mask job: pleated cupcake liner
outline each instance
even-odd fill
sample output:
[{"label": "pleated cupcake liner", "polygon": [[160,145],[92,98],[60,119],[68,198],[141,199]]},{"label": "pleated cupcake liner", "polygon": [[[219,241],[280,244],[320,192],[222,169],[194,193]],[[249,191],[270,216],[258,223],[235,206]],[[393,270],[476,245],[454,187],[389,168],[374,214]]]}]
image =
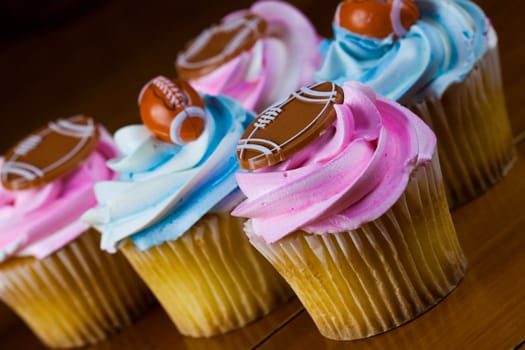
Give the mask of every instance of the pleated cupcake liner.
[{"label": "pleated cupcake liner", "polygon": [[441,99],[431,98],[409,107],[433,129],[437,136],[440,161],[445,181],[445,185],[450,206],[455,207],[472,199],[483,193],[491,186],[499,181],[509,171],[516,157],[510,124],[505,104],[498,51],[496,47],[488,51],[463,81],[452,85],[447,89]]},{"label": "pleated cupcake liner", "polygon": [[310,234],[298,231],[270,245],[253,233],[250,220],[246,223],[245,230],[251,242],[274,266],[292,287],[324,337],[337,340],[350,340],[369,337],[386,331],[413,319],[437,303],[455,288],[464,275],[466,267],[466,260],[460,247],[451,218],[442,184],[438,161],[436,156],[433,162],[419,168],[413,175],[405,192],[392,208],[379,218],[352,231],[323,235]]},{"label": "pleated cupcake liner", "polygon": [[121,254],[110,255],[99,249],[100,235],[93,230],[89,230],[67,245],[51,255],[41,260],[33,258],[13,258],[0,265],[0,298],[21,317],[46,346],[57,348],[77,347],[100,342],[110,335],[127,327],[136,319],[147,311],[154,302],[153,296],[139,277]]},{"label": "pleated cupcake liner", "polygon": [[123,246],[121,250],[155,295],[182,334],[197,337],[209,337],[241,327],[269,313],[274,307],[289,299],[293,294],[290,288],[274,269],[249,243],[242,230],[242,220],[226,214],[208,214],[180,238],[140,252],[129,239]]}]

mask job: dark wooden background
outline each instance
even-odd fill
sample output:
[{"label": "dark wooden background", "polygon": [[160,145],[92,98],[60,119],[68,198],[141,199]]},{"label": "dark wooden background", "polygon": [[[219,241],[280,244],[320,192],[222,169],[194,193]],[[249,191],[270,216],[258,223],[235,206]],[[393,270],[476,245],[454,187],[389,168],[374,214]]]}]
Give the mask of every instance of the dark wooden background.
[{"label": "dark wooden background", "polygon": [[[241,330],[210,339],[191,339],[180,336],[160,308],[155,309],[134,326],[92,349],[244,349],[257,347],[269,349],[512,349],[525,340],[525,146],[521,143],[525,129],[525,89],[523,29],[525,2],[518,0],[477,0],[491,18],[500,38],[500,49],[507,104],[519,152],[518,162],[506,179],[481,197],[454,211],[453,216],[460,240],[469,260],[469,268],[465,280],[446,300],[416,320],[391,332],[367,340],[354,342],[334,342],[323,339],[298,301],[294,300],[263,319]],[[93,116],[113,131],[121,126],[140,121],[136,102],[138,93],[143,84],[158,74],[174,75],[174,58],[185,42],[232,10],[249,7],[251,1],[229,0],[225,1],[129,0],[55,1],[56,5],[43,5],[36,1],[0,0],[0,152],[4,152],[14,142],[50,119],[81,113]],[[331,21],[337,0],[293,0],[294,4],[310,17],[320,33],[325,36],[331,36]],[[43,347],[20,322],[0,339],[0,349],[39,349]]]}]

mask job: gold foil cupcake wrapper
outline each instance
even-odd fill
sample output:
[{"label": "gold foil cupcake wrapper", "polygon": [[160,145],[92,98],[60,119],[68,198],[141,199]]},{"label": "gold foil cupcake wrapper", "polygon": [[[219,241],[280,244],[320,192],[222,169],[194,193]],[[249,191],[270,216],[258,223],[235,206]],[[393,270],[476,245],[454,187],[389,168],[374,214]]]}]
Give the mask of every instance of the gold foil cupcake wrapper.
[{"label": "gold foil cupcake wrapper", "polygon": [[0,296],[25,322],[46,346],[59,348],[76,347],[96,343],[104,339],[109,335],[125,328],[146,311],[155,300],[148,289],[121,254],[111,255],[101,251],[99,247],[100,235],[94,231],[88,231],[72,242],[51,255],[41,260],[30,258],[14,258],[0,265]]},{"label": "gold foil cupcake wrapper", "polygon": [[179,239],[167,242],[144,251],[139,251],[129,239],[122,247],[122,251],[156,296],[169,316],[182,334],[197,337],[207,337],[223,333],[241,327],[270,312],[274,307],[290,298],[293,294],[289,287],[274,269],[249,243],[242,231],[242,219],[234,218],[227,214],[207,214]]},{"label": "gold foil cupcake wrapper", "polygon": [[326,337],[337,340],[350,340],[368,337],[388,330],[409,321],[436,304],[455,288],[463,276],[466,268],[466,261],[458,242],[448,208],[442,185],[438,162],[435,158],[433,163],[420,167],[413,176],[405,192],[396,204],[380,218],[353,231],[334,234],[318,235],[298,231],[272,244],[253,234],[250,222],[244,227],[252,243],[277,269],[292,287],[322,334]]},{"label": "gold foil cupcake wrapper", "polygon": [[515,151],[512,140],[512,134],[504,98],[499,57],[497,47],[489,50],[462,82],[451,85],[445,92],[441,99],[429,98],[418,104],[409,107],[428,124],[437,135],[439,155],[449,202],[452,208],[479,195],[501,179],[509,170],[515,159]]}]

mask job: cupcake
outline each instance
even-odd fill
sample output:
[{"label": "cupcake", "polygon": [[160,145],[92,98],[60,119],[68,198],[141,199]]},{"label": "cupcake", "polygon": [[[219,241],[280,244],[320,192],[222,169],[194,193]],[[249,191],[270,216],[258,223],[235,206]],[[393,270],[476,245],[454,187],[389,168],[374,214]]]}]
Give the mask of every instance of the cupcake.
[{"label": "cupcake", "polygon": [[120,174],[117,180],[100,182],[95,186],[99,206],[85,213],[84,220],[102,232],[102,248],[111,252],[120,249],[153,292],[182,334],[197,337],[208,337],[241,327],[270,311],[273,307],[289,298],[293,293],[273,268],[249,243],[243,233],[242,220],[230,216],[231,209],[242,199],[234,174],[238,168],[235,153],[237,140],[254,117],[228,97],[200,96],[187,82],[159,76],[146,84],[139,96],[139,103],[143,125],[131,125],[118,130],[115,135],[117,146],[124,155],[108,162],[108,166]]},{"label": "cupcake", "polygon": [[[480,194],[503,177],[512,165],[515,155],[510,126],[504,101],[496,34],[489,21],[480,8],[469,0],[396,0],[387,2],[346,0],[339,5],[336,12],[333,27],[335,37],[320,44],[324,62],[315,75],[317,81],[329,80],[339,84],[348,80],[357,80],[373,88],[375,92],[398,101],[419,115],[436,133],[441,164],[449,202],[454,206],[469,200]],[[369,18],[366,22],[359,18]]]},{"label": "cupcake", "polygon": [[466,262],[458,241],[448,208],[435,147],[435,137],[431,130],[409,110],[378,95],[363,85],[348,82],[341,88],[332,82],[322,82],[299,90],[281,103],[270,108],[259,116],[240,139],[237,154],[242,168],[252,171],[239,172],[237,176],[240,189],[248,198],[233,210],[232,215],[249,218],[244,229],[251,242],[272,264],[290,285],[323,335],[334,340],[350,340],[368,337],[389,330],[413,319],[440,301],[457,286],[465,272]]},{"label": "cupcake", "polygon": [[303,85],[312,83],[314,71],[319,68],[321,57],[317,46],[320,40],[309,20],[297,9],[289,4],[279,1],[260,1],[252,5],[250,9],[237,11],[223,18],[221,22],[203,31],[199,36],[192,40],[176,59],[176,67],[179,77],[189,81],[197,90],[208,94],[228,96],[238,101],[248,110],[260,112],[268,106],[286,97],[292,91]]},{"label": "cupcake", "polygon": [[89,117],[75,116],[70,118],[53,121],[20,141],[0,161],[1,172],[0,201],[0,227],[3,234],[0,240],[0,298],[22,318],[44,344],[50,347],[73,347],[96,343],[104,339],[110,334],[124,328],[145,311],[153,299],[146,287],[127,262],[123,256],[104,253],[98,249],[101,236],[80,220],[80,216],[97,202],[93,189],[94,182],[113,178],[113,172],[105,166],[105,161],[116,155],[112,142],[106,131]]}]

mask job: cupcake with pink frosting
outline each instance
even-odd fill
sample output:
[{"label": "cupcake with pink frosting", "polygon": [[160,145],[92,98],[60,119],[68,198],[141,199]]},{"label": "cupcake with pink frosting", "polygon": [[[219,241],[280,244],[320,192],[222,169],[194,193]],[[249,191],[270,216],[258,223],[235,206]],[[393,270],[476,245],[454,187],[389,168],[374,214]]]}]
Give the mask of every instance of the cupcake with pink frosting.
[{"label": "cupcake with pink frosting", "polygon": [[279,1],[258,1],[248,9],[236,11],[223,18],[220,23],[205,30],[196,38],[189,43],[176,59],[176,68],[180,77],[191,82],[196,89],[207,94],[228,96],[240,102],[244,108],[257,112],[282,99],[302,85],[312,83],[314,73],[320,66],[321,56],[317,47],[320,40],[312,24],[299,10],[289,4]]},{"label": "cupcake with pink frosting", "polygon": [[114,174],[104,163],[116,155],[112,140],[105,130],[88,117],[75,116],[70,118],[57,120],[34,132],[19,142],[0,159],[0,226],[2,233],[0,240],[0,298],[15,311],[48,347],[73,347],[95,343],[130,324],[134,319],[146,310],[152,299],[150,293],[122,256],[112,256],[99,250],[100,236],[80,220],[81,215],[97,203],[93,188],[95,182],[114,178]]},{"label": "cupcake with pink frosting", "polygon": [[407,109],[374,93],[371,89],[357,83],[345,83],[342,88],[332,82],[323,82],[299,89],[287,99],[261,113],[239,141],[237,153],[241,166],[248,171],[237,173],[238,185],[248,198],[233,210],[233,215],[249,218],[244,229],[251,242],[273,265],[290,284],[323,335],[335,340],[348,340],[368,337],[388,330],[409,321],[437,303],[456,287],[465,272],[466,262],[458,241],[448,208],[436,151],[435,135],[423,122]]}]

